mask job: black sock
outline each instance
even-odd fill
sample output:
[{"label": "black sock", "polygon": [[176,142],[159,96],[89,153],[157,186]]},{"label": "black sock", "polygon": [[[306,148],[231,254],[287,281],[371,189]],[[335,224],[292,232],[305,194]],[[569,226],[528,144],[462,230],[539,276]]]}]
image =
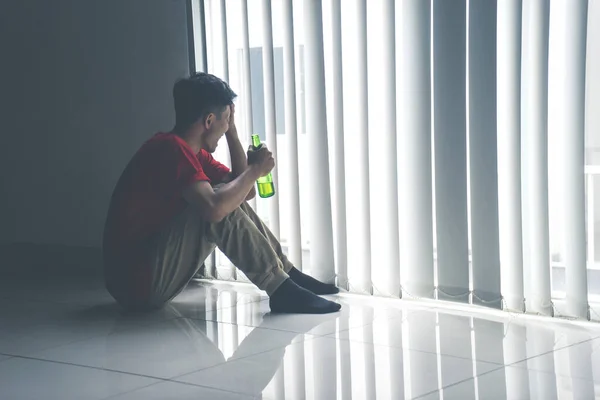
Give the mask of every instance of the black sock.
[{"label": "black sock", "polygon": [[322,295],[333,294],[339,293],[339,289],[335,285],[331,284],[327,284],[319,281],[293,267],[288,273],[288,274],[293,281],[300,286],[318,295]]},{"label": "black sock", "polygon": [[271,312],[276,313],[293,313],[316,314],[323,314],[336,312],[340,310],[341,305],[322,298],[307,290],[299,286],[292,279],[286,279],[276,291],[271,295],[269,303],[270,303]]}]

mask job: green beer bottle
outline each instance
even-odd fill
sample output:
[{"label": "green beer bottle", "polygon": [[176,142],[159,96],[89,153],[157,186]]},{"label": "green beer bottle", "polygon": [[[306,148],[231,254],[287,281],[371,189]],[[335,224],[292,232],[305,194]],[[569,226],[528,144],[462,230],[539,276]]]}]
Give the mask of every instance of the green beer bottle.
[{"label": "green beer bottle", "polygon": [[[258,193],[261,198],[267,198],[271,197],[275,194],[275,190],[272,176],[271,172],[264,177],[260,177],[257,181],[257,185]],[[259,150],[262,146],[259,135],[257,134],[252,134],[252,140],[253,150]]]}]

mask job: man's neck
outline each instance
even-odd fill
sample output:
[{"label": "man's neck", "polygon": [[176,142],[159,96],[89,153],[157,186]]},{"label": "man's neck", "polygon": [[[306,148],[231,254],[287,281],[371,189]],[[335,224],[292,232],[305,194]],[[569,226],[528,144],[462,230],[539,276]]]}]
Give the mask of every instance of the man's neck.
[{"label": "man's neck", "polygon": [[172,132],[184,140],[189,146],[195,154],[199,153],[201,149],[201,145],[198,137],[190,132],[189,131],[183,132],[181,132],[176,129],[175,128]]}]

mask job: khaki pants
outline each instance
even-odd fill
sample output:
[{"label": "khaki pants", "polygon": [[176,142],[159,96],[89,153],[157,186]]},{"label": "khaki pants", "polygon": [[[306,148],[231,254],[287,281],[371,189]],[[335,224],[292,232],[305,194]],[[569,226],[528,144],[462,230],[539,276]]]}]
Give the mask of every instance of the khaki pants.
[{"label": "khaki pants", "polygon": [[293,266],[281,249],[281,244],[252,208],[246,202],[221,221],[216,223],[207,223],[191,205],[183,213],[176,217],[169,227],[158,237],[153,258],[152,298],[150,301],[152,306],[160,306],[177,296],[195,275],[200,265],[213,251],[217,247],[260,289],[266,291],[269,296],[288,278],[287,274]]},{"label": "khaki pants", "polygon": [[200,265],[212,252],[217,247],[260,289],[266,291],[269,296],[288,278],[287,274],[293,266],[283,253],[280,243],[251,207],[244,203],[218,223],[210,223],[204,220],[194,208],[190,206],[173,220],[169,227],[154,239],[151,263],[152,274],[150,296],[141,304],[131,304],[121,292],[119,302],[128,308],[145,309],[159,308],[179,294],[196,274]]}]

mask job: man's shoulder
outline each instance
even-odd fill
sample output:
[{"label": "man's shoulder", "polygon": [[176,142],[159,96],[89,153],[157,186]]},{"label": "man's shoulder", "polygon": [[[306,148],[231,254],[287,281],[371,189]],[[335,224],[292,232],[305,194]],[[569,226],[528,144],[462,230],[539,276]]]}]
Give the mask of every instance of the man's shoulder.
[{"label": "man's shoulder", "polygon": [[158,132],[152,136],[142,145],[142,149],[147,148],[172,148],[179,145],[177,138],[177,136],[171,133]]},{"label": "man's shoulder", "polygon": [[171,154],[180,153],[181,151],[185,151],[185,147],[177,136],[171,133],[164,133],[160,132],[155,134],[142,145],[138,151],[139,156],[151,155],[155,156],[158,154]]}]

